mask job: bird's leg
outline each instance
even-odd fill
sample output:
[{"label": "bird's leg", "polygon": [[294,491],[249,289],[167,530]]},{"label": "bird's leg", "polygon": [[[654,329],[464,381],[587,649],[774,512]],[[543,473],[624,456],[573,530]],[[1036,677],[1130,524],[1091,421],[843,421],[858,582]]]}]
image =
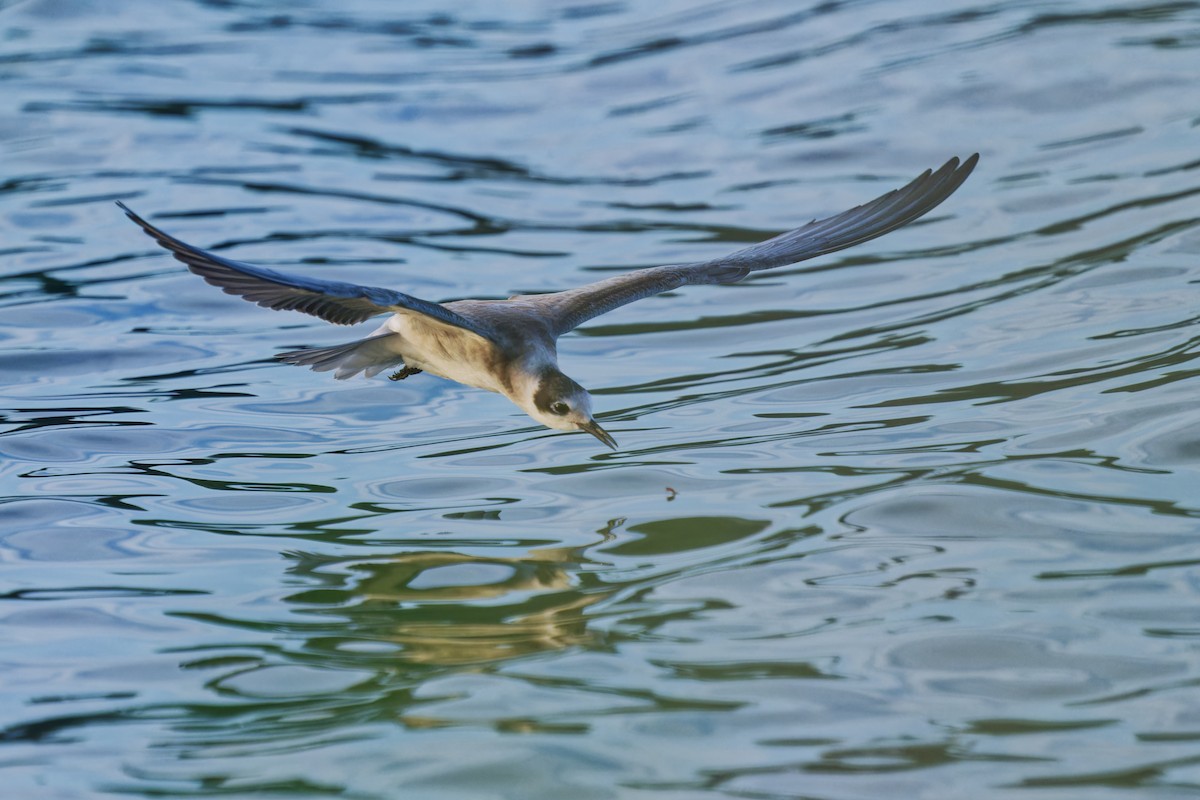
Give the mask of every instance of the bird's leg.
[{"label": "bird's leg", "polygon": [[423,370],[406,366],[405,367],[389,376],[389,380],[394,381],[402,380],[413,375],[419,374]]}]

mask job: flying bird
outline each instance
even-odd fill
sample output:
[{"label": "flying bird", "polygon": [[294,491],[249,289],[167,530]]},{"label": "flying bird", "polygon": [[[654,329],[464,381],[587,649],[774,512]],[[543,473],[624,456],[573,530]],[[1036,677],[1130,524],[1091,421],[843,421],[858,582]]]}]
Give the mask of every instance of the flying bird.
[{"label": "flying bird", "polygon": [[288,274],[223,257],[188,244],[165,233],[119,202],[126,215],[191,271],[224,291],[271,309],[301,311],[338,325],[353,325],[382,314],[391,314],[371,336],[340,345],[280,353],[278,359],[318,371],[332,371],[341,380],[362,373],[368,378],[390,368],[402,367],[390,376],[394,381],[424,372],[504,395],[539,423],[555,429],[588,432],[609,447],[617,447],[615,439],[595,421],[590,393],[558,368],[556,339],[591,319],[626,304],[687,285],[735,283],[754,271],[784,266],[857,245],[907,225],[939,205],[963,183],[978,162],[977,153],[960,163],[958,157],[871,201],[713,260],[640,269],[564,291],[537,295],[517,295],[504,300],[460,300],[439,304],[393,290]]}]

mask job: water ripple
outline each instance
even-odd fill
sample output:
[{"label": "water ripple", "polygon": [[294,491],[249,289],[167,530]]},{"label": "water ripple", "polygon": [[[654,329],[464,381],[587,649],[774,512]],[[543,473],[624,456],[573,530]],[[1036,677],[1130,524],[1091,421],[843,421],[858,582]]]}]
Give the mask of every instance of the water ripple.
[{"label": "water ripple", "polygon": [[[1197,195],[1193,87],[1196,2],[917,5],[856,2],[493,4],[134,5],[123,0],[28,0],[0,9],[0,145],[10,157],[0,185],[0,370],[0,611],[6,792],[13,797],[131,795],[394,798],[397,784],[416,795],[611,798],[637,795],[783,797],[1059,796],[1066,787],[1116,798],[1191,793],[1196,762],[1197,518]],[[643,266],[708,259],[874,197],[945,157],[983,152],[973,178],[931,217],[876,243],[723,287],[694,287],[617,310],[559,342],[563,368],[588,388],[621,450],[536,426],[502,398],[432,378],[337,382],[274,362],[275,352],[357,337],[300,315],[273,314],[207,288],[127,226],[111,201],[124,199],[180,237],[241,260],[446,299],[555,291]]]}]

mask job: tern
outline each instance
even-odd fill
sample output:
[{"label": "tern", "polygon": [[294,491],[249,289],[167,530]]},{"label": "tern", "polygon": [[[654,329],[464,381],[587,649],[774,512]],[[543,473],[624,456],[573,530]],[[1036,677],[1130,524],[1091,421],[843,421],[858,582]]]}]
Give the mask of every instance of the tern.
[{"label": "tern", "polygon": [[906,185],[839,214],[819,220],[713,260],[639,269],[565,291],[534,295],[517,295],[504,300],[458,300],[441,304],[393,290],[289,274],[229,259],[190,245],[156,228],[120,202],[116,204],[147,234],[206,282],[269,309],[301,311],[335,324],[352,325],[382,314],[391,314],[371,336],[344,344],[279,353],[278,360],[334,373],[341,380],[362,373],[369,378],[388,368],[403,367],[390,376],[394,381],[424,372],[504,395],[537,422],[554,429],[587,432],[614,449],[617,441],[595,421],[590,393],[558,368],[556,339],[593,318],[634,301],[690,285],[735,283],[752,272],[789,265],[866,242],[913,222],[943,202],[964,182],[979,160],[976,153],[962,162],[954,157],[937,170],[928,170]]}]

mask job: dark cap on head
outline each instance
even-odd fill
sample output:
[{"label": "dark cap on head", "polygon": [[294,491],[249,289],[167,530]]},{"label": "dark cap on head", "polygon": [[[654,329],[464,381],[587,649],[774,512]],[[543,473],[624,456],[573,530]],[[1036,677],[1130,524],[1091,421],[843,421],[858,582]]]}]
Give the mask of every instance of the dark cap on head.
[{"label": "dark cap on head", "polygon": [[551,413],[551,406],[556,402],[583,390],[579,384],[558,370],[548,369],[541,374],[537,389],[533,397],[534,405],[543,413]]}]

